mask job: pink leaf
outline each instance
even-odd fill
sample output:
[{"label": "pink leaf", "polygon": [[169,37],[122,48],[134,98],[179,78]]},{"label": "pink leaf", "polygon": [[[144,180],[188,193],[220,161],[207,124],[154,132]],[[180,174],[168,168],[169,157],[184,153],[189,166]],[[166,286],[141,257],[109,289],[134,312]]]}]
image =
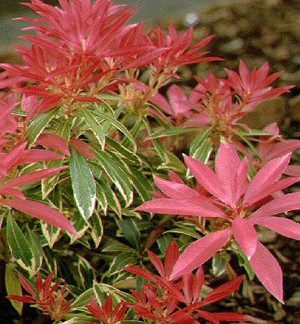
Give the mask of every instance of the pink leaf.
[{"label": "pink leaf", "polygon": [[257,244],[257,234],[253,225],[249,220],[240,218],[238,216],[232,223],[232,232],[236,241],[245,253],[249,260],[252,257],[255,252]]},{"label": "pink leaf", "polygon": [[293,176],[296,177],[300,177],[300,165],[288,165],[287,168],[286,168],[284,173],[287,175]]},{"label": "pink leaf", "polygon": [[259,200],[258,201],[264,198],[279,192],[284,189],[300,181],[300,177],[294,178],[290,177],[292,178],[285,178],[278,181],[271,186],[265,190],[261,192],[255,197]]},{"label": "pink leaf", "polygon": [[201,185],[209,192],[213,195],[217,197],[221,200],[227,200],[223,198],[225,197],[224,192],[223,186],[219,178],[208,166],[201,162],[193,158],[187,157],[189,156],[184,156],[185,162],[188,167],[199,183]]},{"label": "pink leaf", "polygon": [[0,195],[7,195],[16,197],[20,199],[25,200],[26,198],[25,196],[20,189],[9,187],[11,186],[5,186],[0,188]]},{"label": "pink leaf", "polygon": [[252,219],[251,220],[253,224],[261,225],[274,231],[284,236],[292,238],[298,240],[300,240],[300,224],[286,218],[276,217],[266,217],[263,216]]},{"label": "pink leaf", "polygon": [[252,258],[250,259],[250,263],[256,275],[261,282],[268,291],[277,299],[283,304],[283,279],[281,267],[277,261],[274,257],[262,244],[258,242],[256,251]]},{"label": "pink leaf", "polygon": [[3,159],[1,159],[1,169],[8,171],[10,168],[18,163],[20,159],[24,154],[27,143],[23,143],[23,144],[15,148],[10,152],[6,154],[5,154]]},{"label": "pink leaf", "polygon": [[282,177],[282,175],[290,160],[290,153],[279,158],[272,160],[262,167],[261,169],[252,180],[249,185],[248,189],[245,194],[244,199],[244,205],[251,205],[260,200],[260,195]]},{"label": "pink leaf", "polygon": [[217,207],[211,202],[209,200],[206,196],[191,188],[184,184],[179,183],[162,179],[158,177],[155,177],[155,183],[160,190],[165,194],[171,198],[175,199],[184,200],[188,202],[198,204],[205,208],[206,208],[222,216],[219,217],[225,217],[225,214]]},{"label": "pink leaf", "polygon": [[172,111],[173,109],[173,116],[185,116],[188,111],[192,109],[192,105],[191,104],[188,100],[186,95],[182,88],[181,88],[177,85],[173,85],[168,89],[167,93],[171,106]]},{"label": "pink leaf", "polygon": [[172,116],[173,114],[173,112],[166,98],[159,93],[157,93],[149,99],[149,101],[158,107],[166,113]]},{"label": "pink leaf", "polygon": [[61,213],[57,210],[53,209],[48,206],[38,202],[27,200],[20,200],[16,199],[12,200],[6,199],[1,201],[1,203],[16,209],[24,213],[31,215],[44,221],[52,225],[67,231],[72,234],[76,235],[77,231],[68,219]]},{"label": "pink leaf", "polygon": [[172,171],[171,170],[168,174],[169,179],[173,182],[175,182],[179,183],[184,184],[184,181],[178,176],[176,172]]},{"label": "pink leaf", "polygon": [[[232,206],[234,206],[236,202],[235,199],[236,193],[235,195],[236,189],[236,180],[237,170],[239,169],[241,162],[235,148],[227,143],[221,143],[216,159],[216,172],[221,182],[222,182],[225,193],[226,203]],[[240,175],[244,177],[245,179],[244,175]]]},{"label": "pink leaf", "polygon": [[235,181],[235,194],[233,200],[233,201],[237,202],[240,198],[246,191],[248,186],[248,161],[246,157],[241,161],[241,163],[238,169],[237,169]]},{"label": "pink leaf", "polygon": [[271,149],[269,153],[265,158],[268,160],[270,160],[284,155],[292,152],[298,149],[300,149],[300,140],[284,140],[282,141],[277,143],[273,145],[272,150]]},{"label": "pink leaf", "polygon": [[288,211],[300,209],[300,192],[296,192],[298,193],[292,193],[284,195],[280,197],[269,202],[261,207],[249,216],[249,217],[253,221],[262,216],[271,216],[279,214]]},{"label": "pink leaf", "polygon": [[62,166],[62,167],[53,168],[36,171],[22,175],[18,177],[7,183],[7,185],[12,186],[18,186],[30,183],[33,183],[38,181],[44,178],[49,177],[58,173],[62,170],[66,168],[66,166]]},{"label": "pink leaf", "polygon": [[182,200],[167,198],[158,198],[151,201],[146,202],[141,205],[134,210],[138,211],[142,211],[154,213],[175,215],[186,216],[209,217],[224,217],[224,214],[222,212],[215,209],[211,210],[205,207],[201,206],[201,200],[198,205]]},{"label": "pink leaf", "polygon": [[212,257],[216,253],[230,240],[231,232],[228,228],[205,236],[201,238],[189,245],[179,258],[175,264],[170,279],[172,280],[187,274],[195,269],[199,267]]}]

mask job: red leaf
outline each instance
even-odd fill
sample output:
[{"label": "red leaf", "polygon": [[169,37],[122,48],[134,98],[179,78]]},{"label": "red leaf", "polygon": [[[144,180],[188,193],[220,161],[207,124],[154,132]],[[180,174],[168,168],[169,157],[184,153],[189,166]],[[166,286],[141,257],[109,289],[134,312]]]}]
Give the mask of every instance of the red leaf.
[{"label": "red leaf", "polygon": [[162,263],[161,261],[153,252],[149,251],[148,252],[148,256],[151,262],[154,266],[158,272],[162,277],[165,276],[164,268]]},{"label": "red leaf", "polygon": [[23,152],[22,156],[18,159],[18,165],[37,162],[42,161],[53,161],[60,160],[64,158],[65,157],[61,155],[53,152],[40,149],[31,149]]},{"label": "red leaf", "polygon": [[168,247],[165,254],[164,267],[164,272],[166,277],[169,277],[173,269],[174,265],[178,259],[179,257],[179,248],[175,241],[172,241]]},{"label": "red leaf", "polygon": [[218,319],[219,321],[232,322],[230,321],[239,322],[251,322],[251,320],[249,316],[234,312],[223,312],[219,313],[213,313],[214,318]]},{"label": "red leaf", "polygon": [[155,275],[152,274],[146,270],[140,267],[134,266],[127,266],[122,270],[129,272],[138,276],[149,280],[152,281],[156,282],[157,279]]},{"label": "red leaf", "polygon": [[201,306],[202,307],[216,302],[225,298],[237,290],[240,285],[244,279],[244,276],[240,276],[218,287],[208,294],[207,297],[200,302]]},{"label": "red leaf", "polygon": [[87,159],[91,159],[95,158],[95,156],[92,150],[88,144],[81,140],[79,139],[73,138],[71,139],[70,139],[69,143],[76,151],[82,155]]},{"label": "red leaf", "polygon": [[35,144],[37,144],[54,149],[55,149],[69,156],[70,154],[68,146],[66,140],[60,136],[56,134],[52,133],[53,134],[41,134],[36,141]]},{"label": "red leaf", "polygon": [[29,296],[25,295],[23,296],[13,295],[9,295],[5,297],[8,298],[8,299],[24,303],[35,303],[35,300]]}]

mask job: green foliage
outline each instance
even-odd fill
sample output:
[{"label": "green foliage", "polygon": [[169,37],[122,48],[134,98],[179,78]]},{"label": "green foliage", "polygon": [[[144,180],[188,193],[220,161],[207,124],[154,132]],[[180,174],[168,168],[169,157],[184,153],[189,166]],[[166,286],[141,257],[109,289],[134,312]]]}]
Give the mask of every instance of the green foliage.
[{"label": "green foliage", "polygon": [[94,179],[93,175],[89,167],[88,163],[83,156],[76,152],[75,150],[71,149],[70,166],[70,172],[72,184],[73,193],[76,204],[81,216],[86,220],[90,218],[93,212],[95,207],[96,195],[96,183]]}]

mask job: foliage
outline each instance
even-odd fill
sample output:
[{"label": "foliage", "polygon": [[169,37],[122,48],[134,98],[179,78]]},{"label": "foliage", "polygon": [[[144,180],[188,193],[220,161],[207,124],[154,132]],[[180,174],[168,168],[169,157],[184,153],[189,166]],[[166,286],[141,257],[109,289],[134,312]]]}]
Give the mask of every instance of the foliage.
[{"label": "foliage", "polygon": [[[204,49],[212,37],[194,43],[192,28],[181,34],[171,25],[167,32],[158,27],[146,32],[142,23],[128,23],[136,10],[120,5],[113,5],[112,0],[60,0],[58,8],[38,0],[24,4],[38,14],[37,18],[19,18],[30,23],[33,34],[23,36],[31,45],[17,47],[24,64],[1,64],[0,85],[0,185],[1,229],[0,257],[6,264],[6,288],[13,305],[20,314],[22,309],[20,302],[32,304],[54,321],[68,323],[198,323],[202,319],[215,323],[234,321],[259,321],[239,312],[214,310],[215,304],[236,291],[245,278],[236,274],[245,271],[251,281],[255,275],[273,296],[283,302],[282,271],[276,259],[259,241],[259,225],[294,239],[300,238],[299,224],[281,214],[300,208],[298,192],[282,192],[300,180],[299,166],[290,164],[292,153],[300,147],[300,141],[283,139],[277,126],[273,124],[262,130],[251,129],[240,121],[263,101],[288,92],[289,86],[274,88],[270,85],[279,77],[278,73],[269,74],[268,62],[251,72],[241,60],[238,72],[227,70],[227,77],[220,79],[211,74],[204,78],[196,77],[198,84],[191,90],[171,83],[180,78],[180,66],[221,60],[211,56]],[[210,268],[207,262],[212,257],[212,273],[228,276],[228,280],[212,290],[205,278],[203,267]],[[160,275],[152,274],[149,259]],[[166,257],[164,263],[150,249]],[[63,278],[64,284],[56,283],[52,283],[55,278]],[[230,261],[236,256],[240,266]],[[20,281],[14,280],[17,271]],[[153,191],[154,183],[160,191]],[[20,296],[22,288],[27,292]]]}]

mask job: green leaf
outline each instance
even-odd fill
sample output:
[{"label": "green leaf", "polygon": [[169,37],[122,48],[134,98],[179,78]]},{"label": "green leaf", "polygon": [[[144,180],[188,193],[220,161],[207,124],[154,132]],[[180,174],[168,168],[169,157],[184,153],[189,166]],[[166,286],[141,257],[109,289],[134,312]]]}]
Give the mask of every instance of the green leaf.
[{"label": "green leaf", "polygon": [[109,122],[122,133],[124,134],[124,135],[129,141],[132,145],[134,151],[138,150],[137,149],[136,143],[133,136],[132,135],[124,125],[115,118],[115,117],[108,114],[106,114],[102,113],[101,116],[98,116],[99,119],[105,121]]},{"label": "green leaf", "polygon": [[247,274],[249,279],[252,280],[254,279],[255,275],[250,263],[246,255],[245,254],[237,244],[232,243],[231,246],[236,254],[238,258],[238,260],[239,266],[243,267],[245,270]]},{"label": "green leaf", "polygon": [[96,137],[98,141],[102,148],[103,150],[105,146],[105,140],[106,134],[103,128],[103,127],[90,111],[86,108],[88,107],[84,107],[84,108],[80,110],[81,117],[82,116],[83,116],[87,124],[90,128]]},{"label": "green leaf", "polygon": [[[66,319],[67,319],[66,321],[60,322],[60,324],[81,324],[92,323],[94,319],[92,316],[87,315],[83,313],[74,313],[70,312],[66,314]],[[68,320],[67,318],[71,318],[69,319]]]},{"label": "green leaf", "polygon": [[179,227],[174,229],[173,229],[163,232],[165,233],[169,233],[180,234],[195,238],[195,239],[199,239],[200,237],[200,236],[195,230],[188,228]]},{"label": "green leaf", "polygon": [[[199,133],[194,139],[191,144],[189,152],[189,156],[193,157],[206,164],[209,160],[210,156],[213,151],[213,146],[210,138],[210,134],[211,128],[207,128],[207,129]],[[188,169],[187,174],[186,173],[187,178],[191,177],[191,173]]]},{"label": "green leaf", "polygon": [[5,218],[5,213],[1,213],[0,216],[0,230],[1,230],[3,222]]},{"label": "green leaf", "polygon": [[136,190],[143,201],[147,201],[152,199],[152,193],[151,195],[152,187],[151,183],[144,175],[144,174],[135,168],[131,168],[131,174],[133,181],[133,185]]},{"label": "green leaf", "polygon": [[93,288],[94,292],[94,294],[96,298],[100,304],[103,303],[103,298],[107,299],[107,295],[112,295],[113,299],[117,301],[121,301],[123,300],[132,303],[136,302],[134,298],[131,294],[126,293],[112,286],[107,284],[94,282]]},{"label": "green leaf", "polygon": [[[22,290],[17,274],[16,275],[15,265],[11,263],[7,263],[5,269],[5,283],[6,291],[8,295],[15,295],[22,296]],[[23,303],[18,301],[10,300],[11,304],[15,308],[19,315],[22,315]]]},{"label": "green leaf", "polygon": [[119,220],[118,219],[117,223],[123,234],[125,239],[129,242],[131,246],[135,247],[135,249],[139,250],[140,246],[140,239],[141,235],[138,227],[135,222],[132,218],[127,218],[129,219]]},{"label": "green leaf", "polygon": [[156,152],[161,160],[162,160],[162,164],[157,168],[158,170],[162,169],[173,170],[177,172],[181,173],[185,172],[186,168],[185,166],[178,157],[169,151],[168,150],[158,139],[154,139],[153,142],[154,147]]},{"label": "green leaf", "polygon": [[168,247],[171,243],[173,241],[173,237],[171,235],[167,234],[162,236],[158,239],[157,238],[157,242],[160,252],[163,254],[165,254]]},{"label": "green leaf", "polygon": [[159,140],[155,139],[154,138],[153,143],[154,147],[156,151],[156,152],[161,159],[162,160],[164,161],[165,160],[167,155],[167,151],[163,144]]},{"label": "green leaf", "polygon": [[245,136],[273,136],[275,135],[269,132],[264,130],[254,129],[243,127],[243,125],[240,125],[242,129],[242,130],[238,132]]},{"label": "green leaf", "polygon": [[197,130],[196,128],[180,127],[172,127],[174,128],[164,129],[160,130],[153,133],[147,138],[150,139],[155,139],[163,137],[176,136],[183,134],[184,134]]},{"label": "green leaf", "polygon": [[107,143],[109,146],[109,147],[113,149],[119,154],[127,160],[131,162],[136,165],[140,165],[141,163],[138,157],[135,153],[131,151],[121,144],[108,137],[107,138]]},{"label": "green leaf", "polygon": [[96,184],[92,173],[90,170],[88,163],[83,156],[76,152],[75,150],[71,149],[70,166],[70,172],[72,184],[73,193],[76,204],[80,213],[84,219],[88,219],[92,214],[94,210],[96,198]]},{"label": "green leaf", "polygon": [[135,253],[136,251],[132,248],[114,239],[108,239],[106,244],[104,248],[103,247],[102,252],[111,253],[113,253],[118,252],[116,253],[122,252]]},{"label": "green leaf", "polygon": [[93,288],[91,288],[85,291],[75,299],[71,305],[73,307],[71,307],[72,309],[76,308],[80,308],[84,307],[89,304],[89,302],[93,297],[94,299],[94,293]]},{"label": "green leaf", "polygon": [[197,158],[203,162],[206,163],[208,159],[210,153],[212,149],[212,145],[210,139],[210,134],[211,128],[207,128],[207,129],[201,132],[195,137],[190,146],[190,148],[189,152],[190,156]]},{"label": "green leaf", "polygon": [[208,128],[204,130],[199,132],[199,133],[193,140],[190,146],[190,154],[193,154],[204,141],[208,138],[210,134],[211,128]]},{"label": "green leaf", "polygon": [[31,247],[31,249],[33,256],[33,260],[31,270],[31,275],[34,276],[40,269],[42,265],[43,257],[43,252],[41,244],[38,237],[37,236],[33,231],[28,228],[27,229],[26,236]]},{"label": "green leaf", "polygon": [[52,249],[55,242],[59,239],[60,229],[54,226],[52,226],[48,224],[45,222],[41,221],[40,224],[42,231],[43,235],[47,241],[47,244],[48,242],[50,248]]},{"label": "green leaf", "polygon": [[[120,203],[116,195],[110,187],[107,180],[103,177],[101,177],[96,184],[96,194],[97,200],[99,204],[103,204],[102,211],[103,209],[106,216],[107,212],[107,206],[109,206],[121,219],[122,213],[122,211]],[[102,199],[105,197],[106,202]]]},{"label": "green leaf", "polygon": [[97,182],[96,183],[96,199],[102,210],[105,216],[106,215],[107,215],[108,202],[106,196],[106,192],[104,188]]},{"label": "green leaf", "polygon": [[[141,129],[145,123],[145,122],[142,118],[138,118],[135,122],[133,126],[130,130],[130,132],[133,138],[137,138],[139,134]],[[126,147],[130,145],[130,140],[129,142],[128,138],[124,138],[121,145]]]},{"label": "green leaf", "polygon": [[52,119],[56,113],[56,110],[52,110],[48,112],[37,116],[35,118],[30,124],[27,130],[28,142],[30,147],[34,142],[35,142],[38,137],[47,126]]},{"label": "green leaf", "polygon": [[92,216],[89,221],[91,229],[91,236],[94,242],[96,248],[98,247],[102,239],[104,232],[102,220],[99,214],[95,212],[94,212]]},{"label": "green leaf", "polygon": [[20,228],[18,226],[14,219],[11,215],[7,215],[7,216],[6,239],[12,254],[16,260],[16,261],[21,267],[30,272],[30,268],[32,267],[33,263],[33,256],[30,245],[27,239]]},{"label": "green leaf", "polygon": [[61,259],[57,257],[57,253],[54,252],[54,250],[46,246],[45,246],[43,250],[44,252],[44,257],[43,270],[44,270],[49,273],[53,271],[54,277],[57,277],[58,273],[58,264],[60,260]]},{"label": "green leaf", "polygon": [[242,139],[242,141],[246,143],[252,152],[255,156],[259,157],[259,155],[256,149],[246,136],[241,132],[239,131],[235,131],[235,134]]},{"label": "green leaf", "polygon": [[105,151],[102,151],[95,148],[94,151],[100,167],[106,174],[117,188],[120,193],[125,201],[126,203],[126,207],[130,205],[133,199],[132,180],[128,174],[128,171],[123,163],[120,163],[119,159]]},{"label": "green leaf", "polygon": [[211,142],[210,138],[207,138],[207,139],[203,141],[199,147],[191,154],[190,155],[195,158],[201,161],[206,164],[209,160],[211,154],[213,150],[212,142]]},{"label": "green leaf", "polygon": [[77,268],[77,272],[79,276],[79,278],[80,286],[86,290],[87,289],[91,287],[92,287],[94,276],[93,269],[91,265],[86,259],[79,255],[78,254]]},{"label": "green leaf", "polygon": [[221,252],[216,254],[212,257],[212,273],[214,276],[218,277],[225,273],[226,271],[227,255],[228,254],[224,251]]},{"label": "green leaf", "polygon": [[184,173],[186,169],[185,165],[184,165],[178,157],[174,154],[168,151],[166,151],[165,161],[157,168],[158,170],[163,169],[172,170],[179,173]]},{"label": "green leaf", "polygon": [[87,238],[83,237],[86,231],[89,229],[88,220],[84,217],[81,214],[77,209],[73,209],[73,211],[69,212],[69,217],[72,221],[73,224],[77,231],[77,235],[76,236],[72,235],[69,235],[69,236],[71,240],[71,244],[78,240],[80,237],[80,243],[84,245],[88,248],[90,248],[90,246],[88,242],[87,243]]},{"label": "green leaf", "polygon": [[136,255],[130,253],[124,252],[123,252],[114,257],[114,259],[110,262],[110,266],[108,270],[104,275],[109,277],[113,275],[117,274],[122,271],[125,266],[132,264],[136,264],[137,258],[136,260]]}]

